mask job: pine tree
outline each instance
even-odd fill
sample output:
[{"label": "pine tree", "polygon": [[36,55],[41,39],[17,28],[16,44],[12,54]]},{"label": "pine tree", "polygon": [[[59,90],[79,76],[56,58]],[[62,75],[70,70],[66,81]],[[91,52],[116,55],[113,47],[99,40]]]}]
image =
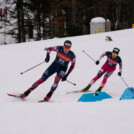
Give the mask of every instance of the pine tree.
[{"label": "pine tree", "polygon": [[89,33],[89,22],[90,22],[92,18],[100,16],[110,20],[112,23],[112,30],[118,29],[129,28],[131,27],[134,22],[134,1],[132,0],[83,0],[85,1],[77,0],[50,0],[52,1],[44,0],[28,0],[30,1],[24,0],[3,0],[9,5],[6,13],[2,19],[3,25],[1,27],[6,29],[6,34],[10,34],[15,38],[17,39],[17,42],[24,42],[32,38],[35,40],[39,40],[44,39],[56,37],[62,37],[80,35]]}]

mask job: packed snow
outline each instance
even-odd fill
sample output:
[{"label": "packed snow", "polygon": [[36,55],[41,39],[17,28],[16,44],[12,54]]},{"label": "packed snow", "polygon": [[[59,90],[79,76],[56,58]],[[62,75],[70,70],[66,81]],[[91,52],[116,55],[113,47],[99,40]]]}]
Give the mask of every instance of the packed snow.
[{"label": "packed snow", "polygon": [[[134,54],[133,55],[134,47],[134,29],[129,29],[120,31],[97,34],[58,39],[58,38],[49,40],[26,43],[10,45],[0,45],[0,59],[1,63],[0,76],[1,85],[0,102],[0,134],[45,134],[43,133],[52,134],[127,134],[133,134],[134,110],[134,100],[124,100],[120,101],[119,99],[127,87],[125,84],[117,74],[119,70],[118,64],[116,70],[114,73],[108,80],[106,85],[103,90],[105,92],[111,95],[114,98],[96,102],[78,102],[78,100],[83,93],[71,94],[65,94],[67,92],[81,89],[89,84],[90,80],[96,75],[101,67],[106,61],[106,57],[103,58],[98,66],[87,56],[83,52],[84,49],[93,58],[97,60],[102,53],[106,51],[111,51],[115,47],[119,47],[121,50],[119,55],[121,56],[123,63],[123,71],[122,76],[126,82],[132,88],[134,84],[133,82],[134,74],[133,70],[134,66],[133,60]],[[45,63],[22,75],[20,73],[45,60],[46,52],[43,48],[59,45],[63,45],[64,41],[68,39],[71,40],[73,45],[71,49],[76,55],[77,59],[75,68],[68,78],[72,82],[76,83],[76,87],[67,82],[60,82],[58,87],[51,98],[50,102],[46,103],[38,103],[38,100],[42,100],[49,91],[54,81],[55,75],[51,76],[48,80],[41,85],[26,98],[26,102],[7,96],[7,93],[15,93],[17,94],[22,93],[28,89],[35,81],[39,79],[55,58],[57,52],[51,52],[49,63]],[[102,76],[90,89],[93,92],[99,87],[103,78]],[[106,36],[110,36],[114,41],[106,41]]]}]

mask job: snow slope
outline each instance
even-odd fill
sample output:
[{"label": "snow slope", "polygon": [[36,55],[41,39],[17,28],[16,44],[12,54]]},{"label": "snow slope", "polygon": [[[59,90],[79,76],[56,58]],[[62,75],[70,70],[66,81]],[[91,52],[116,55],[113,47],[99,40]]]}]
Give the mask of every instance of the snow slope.
[{"label": "snow slope", "polygon": [[[100,65],[96,66],[94,62],[81,51],[84,50],[89,54],[96,60],[104,51],[111,51],[115,47],[119,47],[121,50],[120,55],[122,59],[123,63],[123,76],[122,76],[130,87],[133,87],[133,83],[134,73],[133,69],[134,67],[133,60],[134,54],[133,56],[134,46],[133,44],[134,40],[134,29],[129,29],[120,31],[98,34],[57,39],[27,43],[17,44],[4,46],[0,46],[0,59],[1,63],[0,70],[0,80],[1,84],[0,97],[0,134],[40,134],[44,133],[53,134],[119,134],[133,134],[134,110],[134,100],[119,101],[119,99],[122,94],[127,87],[126,86],[118,75],[119,65],[115,72],[108,80],[107,84],[103,90],[109,94],[113,97],[113,99],[109,99],[98,102],[81,103],[77,101],[82,94],[66,94],[66,92],[75,90],[79,90],[87,85],[90,81],[96,74],[105,61],[106,57],[102,59]],[[20,76],[20,72],[24,71],[29,68],[45,60],[46,53],[44,50],[45,47],[60,45],[67,39],[71,40],[73,44],[72,49],[75,53],[77,57],[76,67],[67,79],[77,84],[75,87],[67,82],[60,82],[58,87],[51,99],[50,103],[39,103],[36,101],[43,99],[44,97],[49,91],[53,83],[55,75],[49,78],[46,82],[41,85],[34,91],[30,94],[26,101],[21,101],[7,96],[7,93],[21,93],[28,89],[35,81],[39,79],[47,67],[52,63],[55,58],[56,53],[54,52],[51,53],[51,58],[49,63],[45,63],[34,69]],[[95,91],[99,87],[103,77],[95,83],[90,90]],[[105,41],[106,36],[111,36],[113,40],[112,42]]]}]

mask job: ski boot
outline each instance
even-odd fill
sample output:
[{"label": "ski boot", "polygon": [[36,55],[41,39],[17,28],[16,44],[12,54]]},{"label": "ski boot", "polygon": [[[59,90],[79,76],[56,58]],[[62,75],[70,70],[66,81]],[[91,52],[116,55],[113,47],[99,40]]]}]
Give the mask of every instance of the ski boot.
[{"label": "ski boot", "polygon": [[53,93],[53,92],[50,91],[44,99],[38,102],[48,102],[50,99]]},{"label": "ski boot", "polygon": [[95,92],[96,93],[102,92],[101,91],[103,87],[99,87]]},{"label": "ski boot", "polygon": [[51,97],[46,96],[43,100],[37,102],[48,102],[50,98]]},{"label": "ski boot", "polygon": [[32,90],[32,89],[29,88],[29,89],[22,94],[21,93],[21,98],[24,98],[28,96]]},{"label": "ski boot", "polygon": [[90,83],[89,85],[81,90],[81,92],[85,92],[89,90],[91,86]]}]

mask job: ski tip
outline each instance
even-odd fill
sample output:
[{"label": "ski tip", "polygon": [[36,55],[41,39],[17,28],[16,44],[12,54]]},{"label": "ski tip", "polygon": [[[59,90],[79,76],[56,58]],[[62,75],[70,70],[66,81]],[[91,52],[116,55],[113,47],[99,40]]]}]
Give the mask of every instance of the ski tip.
[{"label": "ski tip", "polygon": [[47,102],[49,101],[40,100],[42,101],[38,101],[38,103]]},{"label": "ski tip", "polygon": [[13,96],[14,98],[15,95],[7,93],[8,96]]},{"label": "ski tip", "polygon": [[47,48],[45,48],[44,51],[49,49]]},{"label": "ski tip", "polygon": [[66,94],[77,93],[87,93],[92,91],[86,91],[78,90],[74,90],[76,91],[72,91],[66,92]]},{"label": "ski tip", "polygon": [[44,101],[40,100],[42,101],[38,101],[38,103],[42,103]]},{"label": "ski tip", "polygon": [[85,52],[84,49],[83,52]]}]

